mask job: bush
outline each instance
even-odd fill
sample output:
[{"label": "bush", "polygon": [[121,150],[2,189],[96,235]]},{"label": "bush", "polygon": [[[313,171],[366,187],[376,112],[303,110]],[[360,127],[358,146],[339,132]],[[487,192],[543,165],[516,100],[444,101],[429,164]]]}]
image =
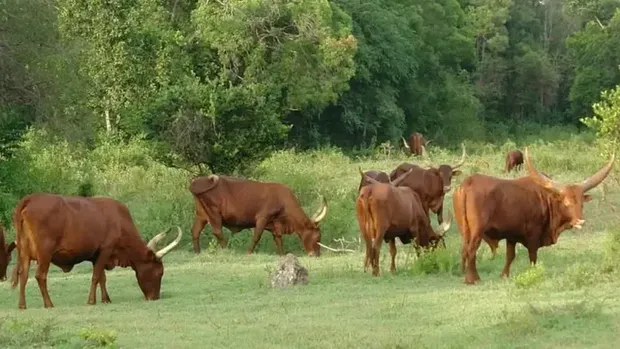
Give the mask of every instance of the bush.
[{"label": "bush", "polygon": [[530,267],[522,272],[516,275],[514,279],[514,282],[517,288],[530,288],[537,285],[543,283],[545,276],[545,269],[543,264],[544,263],[540,262],[535,265]]}]

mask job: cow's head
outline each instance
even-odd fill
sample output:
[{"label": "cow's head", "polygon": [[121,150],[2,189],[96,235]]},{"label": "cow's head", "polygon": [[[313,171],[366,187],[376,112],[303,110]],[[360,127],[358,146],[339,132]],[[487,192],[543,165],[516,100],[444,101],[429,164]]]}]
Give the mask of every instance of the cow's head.
[{"label": "cow's head", "polygon": [[15,242],[11,242],[10,244],[6,245],[5,241],[4,228],[1,224],[0,227],[0,281],[6,281],[7,278],[6,273],[9,264],[11,260],[11,254],[13,250],[16,246]]},{"label": "cow's head", "polygon": [[462,155],[460,161],[456,164],[452,166],[444,164],[439,166],[438,169],[442,178],[443,182],[444,193],[450,192],[451,188],[451,184],[452,178],[461,175],[462,171],[457,169],[465,163],[466,152],[465,145],[461,142],[462,151]]},{"label": "cow's head", "polygon": [[[530,178],[536,183],[552,194],[553,206],[559,210],[559,213],[565,223],[562,230],[573,228],[581,229],[585,221],[583,218],[583,204],[591,200],[591,196],[585,193],[599,185],[608,175],[612,168],[615,158],[615,152],[611,157],[608,163],[597,172],[582,182],[577,184],[562,185],[537,170],[533,165],[529,157],[528,148],[525,148],[525,163]],[[553,232],[552,240],[555,243],[561,230]]]},{"label": "cow's head", "polygon": [[418,233],[417,245],[428,249],[433,250],[440,246],[445,247],[445,243],[444,238],[446,233],[449,229],[451,225],[452,217],[451,215],[448,215],[447,220],[440,224],[440,225],[434,232],[429,222],[427,231]]},{"label": "cow's head", "polygon": [[189,189],[192,194],[197,195],[202,194],[216,187],[219,182],[220,178],[218,175],[210,175],[208,176],[203,176],[197,177],[192,180],[190,184]]},{"label": "cow's head", "polygon": [[326,217],[327,211],[327,203],[325,197],[323,197],[321,206],[313,215],[308,225],[306,226],[304,231],[300,232],[300,236],[302,240],[306,253],[310,256],[320,257],[320,248],[321,232],[319,226],[320,222]]},{"label": "cow's head", "polygon": [[182,234],[180,227],[176,227],[178,234],[175,240],[165,247],[158,251],[156,251],[156,245],[172,228],[167,231],[158,234],[147,243],[146,255],[142,258],[140,262],[135,265],[135,271],[137,280],[146,300],[156,300],[160,298],[161,281],[164,273],[164,267],[162,262],[162,258],[175,247],[179,244]]}]

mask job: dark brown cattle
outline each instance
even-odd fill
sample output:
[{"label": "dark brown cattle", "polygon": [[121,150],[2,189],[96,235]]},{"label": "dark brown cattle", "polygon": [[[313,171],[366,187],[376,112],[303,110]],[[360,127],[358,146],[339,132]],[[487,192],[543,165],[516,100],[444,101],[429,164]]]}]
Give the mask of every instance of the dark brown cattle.
[{"label": "dark brown cattle", "polygon": [[411,169],[388,184],[382,183],[364,175],[360,169],[361,176],[372,183],[362,188],[356,202],[356,214],[361,234],[366,246],[366,253],[364,263],[364,272],[371,264],[373,271],[371,275],[375,276],[379,275],[379,255],[383,241],[389,243],[391,258],[390,272],[395,272],[395,261],[396,251],[395,238],[399,238],[403,244],[410,244],[414,238],[418,246],[425,247],[435,247],[439,241],[443,241],[443,234],[449,229],[450,223],[443,223],[437,233],[433,231],[427,212],[423,208],[420,198],[411,188],[398,186],[412,171]]},{"label": "dark brown cattle", "polygon": [[390,179],[393,180],[409,170],[413,170],[412,174],[405,179],[401,186],[406,186],[412,189],[419,195],[426,212],[430,209],[437,215],[437,220],[440,225],[443,221],[443,202],[445,194],[451,190],[451,181],[454,176],[459,176],[462,172],[457,169],[465,163],[466,151],[464,144],[461,144],[462,148],[462,153],[461,160],[457,164],[452,166],[445,164],[441,165],[437,168],[432,167],[426,169],[416,165],[408,163],[403,163],[390,173]]},{"label": "dark brown cattle", "polygon": [[522,166],[523,162],[523,156],[522,152],[518,150],[507,152],[505,164],[505,168],[504,172],[507,173],[511,171],[515,166],[517,170],[520,170]]},{"label": "dark brown cattle", "polygon": [[506,264],[500,276],[509,276],[511,264],[515,256],[516,242],[527,247],[531,264],[535,264],[539,247],[554,245],[564,230],[574,228],[580,229],[585,222],[582,216],[583,203],[591,200],[590,195],[584,194],[599,184],[608,176],[615,159],[615,153],[608,163],[596,173],[581,183],[576,184],[562,185],[541,174],[531,163],[526,147],[525,152],[525,163],[529,176],[516,179],[501,179],[480,174],[476,174],[465,179],[454,195],[454,211],[463,241],[462,252],[462,271],[466,272],[465,283],[472,284],[480,280],[476,267],[476,252],[484,235],[495,241],[506,239]]},{"label": "dark brown cattle", "polygon": [[196,215],[192,230],[193,245],[195,253],[200,253],[199,236],[204,227],[209,222],[212,226],[214,235],[218,240],[222,248],[226,248],[227,243],[221,232],[223,226],[235,233],[248,228],[254,228],[252,240],[248,249],[248,253],[252,253],[261,237],[263,230],[271,231],[279,254],[284,254],[282,246],[282,235],[295,233],[299,236],[308,255],[320,256],[320,245],[321,233],[318,225],[327,213],[327,204],[324,197],[321,206],[311,219],[305,214],[293,193],[287,186],[278,183],[262,182],[215,175],[211,175],[207,177],[198,177],[192,180],[188,190],[194,195]]},{"label": "dark brown cattle", "polygon": [[9,264],[11,260],[11,255],[13,250],[16,246],[15,242],[11,242],[10,244],[6,245],[5,236],[5,232],[4,227],[0,223],[0,281],[6,281],[7,277],[7,273],[6,272]]},{"label": "dark brown cattle", "polygon": [[58,266],[65,272],[71,271],[74,265],[87,260],[94,264],[90,290],[87,304],[96,304],[96,285],[100,286],[102,303],[109,303],[110,299],[107,291],[105,270],[110,270],[117,266],[130,267],[135,271],[138,284],[146,300],[157,300],[160,296],[161,280],[164,273],[162,257],[180,243],[181,235],[180,227],[176,239],[163,249],[155,252],[155,246],[167,233],[160,233],[145,245],[135,226],[128,208],[121,202],[106,197],[93,197],[89,198],[38,193],[29,195],[21,199],[13,213],[13,223],[16,230],[17,251],[17,263],[13,271],[12,284],[13,288],[20,284],[19,301],[19,309],[26,309],[25,292],[31,261],[37,261],[38,265],[35,276],[42,295],[45,308],[54,307],[47,289],[47,274],[51,263]]},{"label": "dark brown cattle", "polygon": [[390,178],[387,173],[380,171],[372,170],[371,170],[364,172],[364,175],[361,179],[358,191],[363,187],[371,183],[365,179],[365,176],[374,179],[382,183],[388,183],[390,182]]},{"label": "dark brown cattle", "polygon": [[410,153],[417,156],[421,156],[425,154],[426,150],[426,146],[431,142],[426,140],[423,135],[417,132],[414,132],[409,136],[407,141],[401,137],[403,141],[404,146],[412,152]]}]

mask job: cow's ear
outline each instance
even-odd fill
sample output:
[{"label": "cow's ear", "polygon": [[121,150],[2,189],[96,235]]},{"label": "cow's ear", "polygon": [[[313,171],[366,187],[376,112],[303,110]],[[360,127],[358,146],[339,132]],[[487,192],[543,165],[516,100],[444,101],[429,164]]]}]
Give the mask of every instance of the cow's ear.
[{"label": "cow's ear", "polygon": [[452,176],[458,176],[463,172],[460,170],[453,170],[452,172]]},{"label": "cow's ear", "polygon": [[584,194],[583,200],[584,202],[588,202],[592,200],[592,196],[587,194]]},{"label": "cow's ear", "polygon": [[15,250],[16,244],[15,242],[11,242],[8,246],[7,249],[7,253],[10,255],[12,252],[14,248]]}]

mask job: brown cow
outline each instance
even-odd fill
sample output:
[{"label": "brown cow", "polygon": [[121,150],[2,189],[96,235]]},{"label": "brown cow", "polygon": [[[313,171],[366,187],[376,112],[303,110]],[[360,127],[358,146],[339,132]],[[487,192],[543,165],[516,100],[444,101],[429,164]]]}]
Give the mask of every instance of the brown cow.
[{"label": "brown cow", "polygon": [[371,170],[370,170],[363,173],[366,175],[362,177],[359,185],[358,192],[360,191],[363,186],[370,184],[365,178],[365,176],[369,177],[378,181],[382,183],[389,183],[391,180],[387,173],[381,171]]},{"label": "brown cow", "polygon": [[162,258],[178,244],[181,238],[181,230],[177,226],[178,232],[177,238],[166,247],[156,252],[154,247],[167,233],[160,233],[146,244],[141,238],[135,226],[128,208],[122,203],[111,198],[95,197],[62,196],[44,193],[35,193],[22,198],[13,213],[13,223],[16,230],[17,250],[17,263],[13,269],[12,288],[16,287],[19,280],[19,309],[26,309],[25,292],[31,261],[37,261],[38,265],[35,276],[42,295],[45,308],[54,307],[47,289],[47,274],[51,263],[59,267],[66,273],[71,271],[74,265],[84,261],[93,262],[93,271],[90,290],[87,304],[96,304],[96,285],[100,286],[102,303],[109,303],[110,299],[107,291],[105,270],[110,270],[117,266],[130,267],[135,271],[138,284],[146,300],[157,300],[160,296],[161,280],[164,273]]},{"label": "brown cow", "polygon": [[432,230],[428,213],[424,210],[419,195],[407,186],[397,187],[413,170],[408,171],[387,185],[364,175],[360,168],[360,175],[372,184],[362,188],[356,202],[356,214],[362,237],[365,241],[366,249],[364,264],[364,272],[370,263],[373,277],[379,275],[379,254],[381,249],[382,241],[389,243],[391,258],[390,272],[395,273],[395,261],[396,251],[395,238],[399,238],[403,244],[409,244],[415,238],[417,245],[423,247],[436,246],[438,241],[443,241],[443,234],[449,229],[450,223],[443,223],[437,233]]},{"label": "brown cow", "polygon": [[609,174],[615,159],[614,153],[609,162],[596,173],[581,183],[565,185],[557,183],[541,173],[532,165],[526,147],[525,152],[525,163],[529,176],[516,179],[502,179],[479,174],[475,174],[467,178],[456,191],[453,198],[454,210],[463,241],[461,262],[462,271],[466,272],[465,283],[472,284],[480,280],[476,267],[476,253],[482,239],[485,235],[496,241],[506,239],[506,261],[501,276],[509,276],[511,263],[515,257],[515,248],[517,242],[527,247],[531,264],[537,262],[537,252],[540,247],[555,245],[562,231],[573,228],[581,229],[585,221],[582,216],[583,203],[591,200],[591,196],[585,193],[600,184]]},{"label": "brown cow", "polygon": [[305,214],[293,192],[286,186],[280,183],[262,182],[215,175],[211,175],[207,177],[197,177],[192,180],[188,190],[194,195],[196,215],[192,230],[193,247],[196,253],[200,253],[199,236],[204,227],[209,222],[212,226],[214,235],[218,240],[222,248],[226,248],[227,243],[222,234],[222,226],[228,228],[233,234],[247,228],[254,228],[252,240],[248,249],[248,253],[252,253],[261,236],[264,229],[272,232],[278,253],[283,256],[282,235],[295,233],[299,236],[308,255],[320,256],[320,245],[321,233],[318,226],[320,222],[327,214],[327,203],[323,197],[322,205],[314,215],[310,218]]},{"label": "brown cow", "polygon": [[505,168],[504,172],[507,173],[511,171],[515,166],[517,170],[520,170],[522,166],[523,162],[523,156],[522,152],[518,150],[514,150],[507,153],[506,156],[505,164]]},{"label": "brown cow", "polygon": [[402,185],[411,188],[419,195],[426,212],[430,209],[437,215],[437,220],[440,225],[443,221],[443,201],[445,194],[451,190],[451,182],[453,177],[463,173],[457,169],[465,163],[466,151],[464,144],[461,144],[462,150],[461,160],[457,164],[452,166],[445,164],[441,165],[437,168],[432,167],[425,169],[419,166],[408,163],[403,163],[390,173],[390,179],[393,180],[409,170],[413,170],[413,173],[405,179]]},{"label": "brown cow", "polygon": [[403,141],[404,146],[411,151],[411,154],[418,156],[423,156],[426,152],[426,147],[431,141],[427,141],[421,133],[415,132],[408,137],[408,141],[401,137]]},{"label": "brown cow", "polygon": [[11,242],[10,244],[6,245],[5,238],[5,232],[4,228],[2,224],[0,224],[0,281],[6,281],[7,277],[7,273],[6,272],[9,264],[11,260],[11,255],[13,250],[16,246],[15,242]]}]

